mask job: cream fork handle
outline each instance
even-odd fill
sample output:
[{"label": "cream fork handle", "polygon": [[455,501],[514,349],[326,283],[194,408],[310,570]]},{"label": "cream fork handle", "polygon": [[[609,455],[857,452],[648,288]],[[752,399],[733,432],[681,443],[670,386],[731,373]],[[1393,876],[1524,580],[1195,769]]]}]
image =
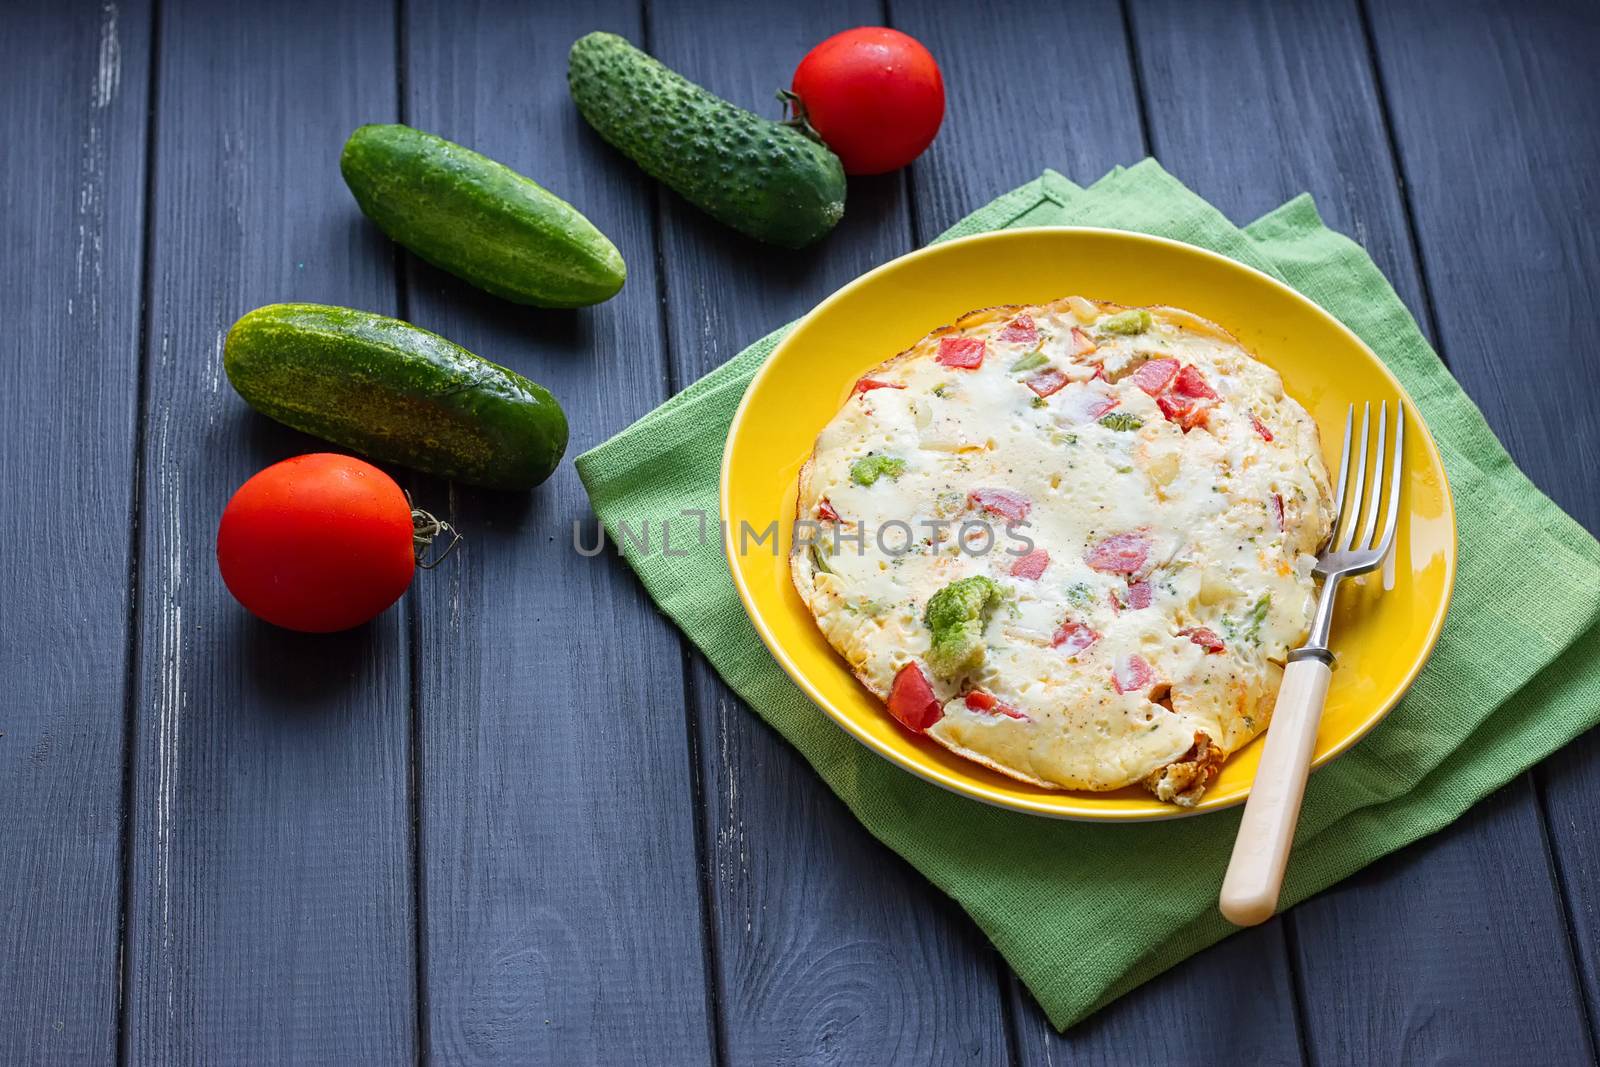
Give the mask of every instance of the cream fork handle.
[{"label": "cream fork handle", "polygon": [[1272,916],[1275,910],[1299,814],[1323,707],[1331,678],[1331,667],[1320,658],[1301,658],[1287,664],[1258,768],[1246,805],[1220,895],[1220,911],[1232,923],[1242,926],[1259,924]]}]

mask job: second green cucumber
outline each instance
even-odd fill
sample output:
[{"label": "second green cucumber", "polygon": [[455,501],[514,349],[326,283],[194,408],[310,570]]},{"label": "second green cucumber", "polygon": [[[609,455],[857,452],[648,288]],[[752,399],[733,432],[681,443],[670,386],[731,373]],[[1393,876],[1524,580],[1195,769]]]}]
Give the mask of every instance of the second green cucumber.
[{"label": "second green cucumber", "polygon": [[558,403],[545,388],[429,332],[390,317],[347,308],[310,304],[277,304],[259,308],[241,317],[227,333],[223,366],[232,386],[251,407],[284,424],[375,458],[471,484],[502,489],[527,489],[542,483],[558,465],[568,441],[568,424]]},{"label": "second green cucumber", "polygon": [[350,136],[341,155],[340,169],[362,211],[390,236],[430,263],[506,300],[544,307],[579,307],[601,302],[618,293],[626,278],[625,263],[615,246],[575,208],[531,180],[492,159],[434,135],[403,125],[363,125]]}]

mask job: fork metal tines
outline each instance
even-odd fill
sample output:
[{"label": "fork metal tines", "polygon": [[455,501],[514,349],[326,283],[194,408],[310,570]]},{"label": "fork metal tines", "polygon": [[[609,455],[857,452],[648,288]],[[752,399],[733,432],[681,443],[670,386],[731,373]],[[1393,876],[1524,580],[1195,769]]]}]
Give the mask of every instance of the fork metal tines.
[{"label": "fork metal tines", "polygon": [[[1404,409],[1396,400],[1392,445],[1389,441],[1388,401],[1381,402],[1374,449],[1369,447],[1371,420],[1370,402],[1363,403],[1358,452],[1353,472],[1351,466],[1354,420],[1354,404],[1348,409],[1335,498],[1335,514],[1327,541],[1318,556],[1313,572],[1324,581],[1306,644],[1290,653],[1290,659],[1312,657],[1332,662],[1328,642],[1334,596],[1339,581],[1375,570],[1392,551],[1398,522],[1404,461]],[[1383,491],[1386,465],[1389,478],[1387,494]],[[1379,533],[1380,512],[1384,519]]]}]

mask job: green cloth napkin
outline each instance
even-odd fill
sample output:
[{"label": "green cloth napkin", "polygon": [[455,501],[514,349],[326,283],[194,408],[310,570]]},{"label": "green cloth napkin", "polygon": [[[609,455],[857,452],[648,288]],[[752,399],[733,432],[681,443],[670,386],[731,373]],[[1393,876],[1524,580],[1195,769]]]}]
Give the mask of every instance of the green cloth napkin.
[{"label": "green cloth napkin", "polygon": [[[1284,894],[1285,905],[1305,899],[1395,849],[1428,834],[1600,720],[1600,545],[1525,478],[1429,346],[1393,290],[1361,247],[1324,226],[1310,197],[1303,194],[1242,230],[1148,159],[1081,189],[1052,170],[973,213],[939,239],[1016,226],[1083,224],[1160,234],[1222,253],[1286,281],[1340,318],[1386,361],[1421,408],[1443,454],[1457,509],[1461,564],[1441,642],[1406,698],[1368,738],[1311,778]],[[1141,825],[1067,823],[1003,811],[949,793],[893,766],[847,736],[804,696],[771,659],[741,609],[719,543],[708,544],[683,557],[665,555],[620,546],[650,593],[746,702],[797,748],[867,828],[967,909],[1061,1030],[1232,931],[1214,904],[1239,817],[1238,811]],[[597,514],[616,538],[616,522],[670,524],[675,547],[694,543],[698,521],[682,510],[718,511],[719,466],[728,427],[747,384],[784,331],[762,339],[631,427],[575,461]]]}]

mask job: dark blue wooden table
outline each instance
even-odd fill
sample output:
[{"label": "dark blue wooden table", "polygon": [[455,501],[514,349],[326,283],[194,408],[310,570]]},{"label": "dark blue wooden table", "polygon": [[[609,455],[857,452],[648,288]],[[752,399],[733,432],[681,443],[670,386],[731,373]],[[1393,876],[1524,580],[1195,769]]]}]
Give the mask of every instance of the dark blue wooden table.
[{"label": "dark blue wooden table", "polygon": [[[302,299],[394,312],[545,382],[567,405],[575,452],[601,440],[856,274],[928,240],[969,210],[1051,166],[1082,182],[1149,154],[1241,222],[1308,188],[1330,222],[1366,245],[1521,465],[1590,530],[1600,529],[1600,238],[1600,9],[1594,4],[1188,2],[680,4],[636,0],[226,4],[195,0],[25,1],[0,7],[0,189],[6,280],[0,291],[0,491],[9,541],[0,576],[0,1063],[664,1063],[1592,1063],[1600,1017],[1600,739],[1591,733],[1451,826],[1272,922],[1222,943],[1059,1037],[966,916],[873,839],[659,617],[621,562],[573,555],[570,526],[589,512],[569,463],[541,490],[515,500],[412,477],[408,488],[467,531],[470,547],[367,629],[313,640],[255,624],[223,591],[211,550],[222,503],[256,469],[316,444],[249,413],[220,376],[221,337],[239,313],[266,302]],[[565,49],[591,28],[617,30],[722,95],[762,111],[811,43],[864,22],[898,25],[927,42],[944,67],[950,110],[937,144],[906,173],[852,182],[847,219],[828,241],[802,254],[776,254],[729,233],[645,180],[582,125],[565,92]],[[518,310],[399,254],[359,216],[335,165],[345,135],[364,121],[406,121],[481,149],[574,200],[623,250],[632,276],[616,300],[576,314]]]}]

